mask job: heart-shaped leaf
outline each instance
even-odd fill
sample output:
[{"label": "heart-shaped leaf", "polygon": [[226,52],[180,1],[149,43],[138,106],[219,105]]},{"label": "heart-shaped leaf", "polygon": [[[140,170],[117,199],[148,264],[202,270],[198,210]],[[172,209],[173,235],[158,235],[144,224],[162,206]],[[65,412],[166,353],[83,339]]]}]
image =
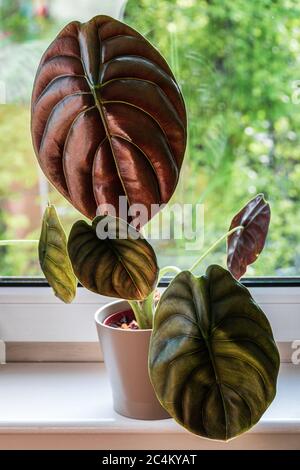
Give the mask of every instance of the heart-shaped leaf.
[{"label": "heart-shaped leaf", "polygon": [[60,222],[54,205],[49,205],[46,209],[43,217],[41,233],[39,243],[39,259],[41,268],[49,284],[53,289],[57,297],[66,303],[71,303],[76,294],[77,280],[74,274],[67,250],[67,241],[65,232]]},{"label": "heart-shaped leaf", "polygon": [[186,146],[186,116],[185,107],[180,90],[169,67],[158,51],[142,36],[130,27],[107,16],[97,16],[86,23],[72,22],[62,30],[43,55],[36,76],[32,98],[32,133],[34,148],[42,170],[51,182],[78,210],[91,219],[95,218],[97,206],[103,205],[103,210],[98,210],[97,215],[105,213],[107,203],[113,205],[117,211],[111,215],[120,215],[118,210],[119,196],[126,196],[129,205],[143,204],[149,212],[144,222],[150,218],[150,205],[168,202],[175,189]]},{"label": "heart-shaped leaf", "polygon": [[244,228],[235,232],[228,237],[227,242],[227,267],[237,280],[247,271],[247,266],[255,262],[264,247],[268,231],[271,215],[269,203],[265,201],[263,194],[259,194],[247,203],[232,220],[229,231],[239,226],[243,226]]},{"label": "heart-shaped leaf", "polygon": [[68,242],[68,250],[75,274],[83,285],[90,290],[103,295],[131,300],[143,300],[152,292],[156,284],[158,273],[158,268],[155,253],[152,247],[142,236],[123,220],[108,216],[97,216],[91,225],[83,221],[79,221],[74,224],[71,230]]},{"label": "heart-shaped leaf", "polygon": [[186,271],[178,274],[163,294],[156,311],[150,348],[149,367],[152,382],[159,400],[169,413],[182,425],[194,433],[211,439],[228,440],[251,428],[260,418],[274,398],[279,365],[279,356],[268,320],[245,287],[235,280],[228,271],[218,266],[210,266],[204,276],[198,278]]}]

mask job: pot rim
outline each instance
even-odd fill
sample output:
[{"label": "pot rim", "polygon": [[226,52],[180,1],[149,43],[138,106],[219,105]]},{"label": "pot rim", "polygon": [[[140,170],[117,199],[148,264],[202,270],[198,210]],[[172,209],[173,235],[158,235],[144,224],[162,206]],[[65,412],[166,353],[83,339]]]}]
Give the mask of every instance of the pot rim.
[{"label": "pot rim", "polygon": [[[130,306],[127,300],[123,299],[118,300],[110,302],[107,304],[99,308],[96,312],[94,317],[96,324],[100,325],[103,328],[109,329],[110,330],[117,331],[129,334],[135,333],[139,333],[152,332],[152,328],[144,329],[127,329],[115,328],[105,324],[100,320],[99,319],[100,314],[102,314],[107,308],[115,305],[116,307],[121,304],[126,303]],[[115,313],[118,313],[118,310],[109,313],[106,318],[111,315]]]}]

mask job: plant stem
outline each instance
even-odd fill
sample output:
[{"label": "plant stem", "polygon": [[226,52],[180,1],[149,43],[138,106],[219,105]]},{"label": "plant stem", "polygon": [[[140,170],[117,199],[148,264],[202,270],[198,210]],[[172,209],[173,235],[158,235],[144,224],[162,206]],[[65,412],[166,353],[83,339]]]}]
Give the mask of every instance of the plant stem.
[{"label": "plant stem", "polygon": [[[153,320],[155,308],[154,302],[155,288],[151,293],[145,300],[141,301],[129,301],[130,306],[134,312],[136,320],[138,324],[141,329],[151,329],[153,326]],[[161,269],[159,273],[157,284],[158,284],[162,277],[168,272],[173,272],[177,274],[182,271],[178,267],[174,266],[168,266]]]},{"label": "plant stem", "polygon": [[39,243],[39,240],[29,240],[23,239],[25,240],[0,240],[0,245],[7,245],[22,244],[22,243],[27,244],[35,244]]},{"label": "plant stem", "polygon": [[135,314],[135,318],[137,322],[140,329],[148,329],[152,327],[152,318],[147,318],[148,316],[143,308],[143,307],[139,301],[130,300],[128,302],[134,313]]},{"label": "plant stem", "polygon": [[153,327],[153,323],[154,311],[155,310],[154,306],[154,302],[155,288],[151,293],[144,301],[140,302],[140,305],[142,309],[145,319],[145,323],[147,324],[147,328],[151,328]]},{"label": "plant stem", "polygon": [[174,266],[167,266],[161,269],[160,268],[157,284],[158,284],[160,280],[161,280],[163,276],[169,272],[172,272],[176,274],[179,274],[181,271],[178,267]]},{"label": "plant stem", "polygon": [[194,271],[203,260],[219,245],[222,241],[235,232],[239,230],[243,230],[245,228],[242,226],[237,226],[222,236],[207,249],[195,262],[191,267],[189,270],[190,272]]}]

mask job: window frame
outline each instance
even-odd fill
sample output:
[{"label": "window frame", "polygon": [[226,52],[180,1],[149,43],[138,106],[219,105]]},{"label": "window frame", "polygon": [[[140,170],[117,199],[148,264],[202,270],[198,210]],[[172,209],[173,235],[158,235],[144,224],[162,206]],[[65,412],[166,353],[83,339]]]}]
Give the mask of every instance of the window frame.
[{"label": "window frame", "polygon": [[[280,276],[262,276],[260,277],[246,277],[242,278],[240,282],[247,288],[268,287],[300,287],[300,276],[288,276],[284,277]],[[43,287],[50,287],[46,279],[42,277],[33,277],[9,276],[11,277],[0,276],[0,287],[37,287],[35,288]],[[160,288],[164,288],[168,286],[172,279],[170,276],[166,276],[160,281],[159,286]],[[84,287],[78,284],[78,287]]]},{"label": "window frame", "polygon": [[[66,305],[55,296],[45,279],[39,278],[0,278],[0,339],[16,347],[39,343],[46,348],[56,343],[77,349],[83,345],[90,346],[95,349],[98,342],[94,320],[94,316],[97,309],[115,299],[99,295],[91,292],[79,285],[76,298],[72,304]],[[280,348],[284,347],[282,362],[290,362],[293,351],[293,343],[296,339],[300,344],[300,277],[292,278],[242,278],[242,284],[249,289],[251,294],[266,314],[272,327],[275,339]],[[159,286],[161,292],[168,286],[171,279],[166,277],[162,281]],[[68,348],[67,354],[69,359],[71,353]],[[41,360],[37,356],[35,360]]]}]

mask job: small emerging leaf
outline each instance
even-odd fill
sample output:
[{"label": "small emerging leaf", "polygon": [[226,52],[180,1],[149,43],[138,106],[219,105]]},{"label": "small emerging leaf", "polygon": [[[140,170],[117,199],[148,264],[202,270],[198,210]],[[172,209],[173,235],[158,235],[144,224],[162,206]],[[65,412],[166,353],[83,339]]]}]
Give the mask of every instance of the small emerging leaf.
[{"label": "small emerging leaf", "polygon": [[247,271],[247,266],[255,262],[264,247],[268,231],[271,215],[269,203],[265,201],[263,194],[259,194],[247,203],[232,220],[229,231],[238,226],[243,226],[244,228],[235,232],[228,237],[227,246],[227,267],[237,280]]},{"label": "small emerging leaf", "polygon": [[49,205],[45,211],[42,223],[42,228],[39,243],[39,259],[41,268],[49,284],[53,289],[57,297],[65,303],[71,303],[76,294],[77,280],[74,274],[67,250],[67,241],[65,232],[60,222],[54,205]]},{"label": "small emerging leaf", "polygon": [[[74,271],[81,284],[90,290],[103,295],[131,300],[143,300],[152,292],[156,284],[158,273],[158,267],[155,252],[149,243],[132,227],[123,220],[108,216],[97,216],[91,225],[83,221],[79,221],[74,224],[71,230],[68,243],[68,250]],[[100,239],[97,234],[98,224],[106,228],[106,238]]]},{"label": "small emerging leaf", "polygon": [[232,277],[228,271],[218,266],[209,266],[205,276],[197,278],[187,271],[178,274],[163,294],[156,311],[149,355],[149,368],[152,384],[161,403],[173,418],[186,428],[194,433],[211,439],[228,440],[244,432],[256,424],[274,398],[279,365],[279,356],[269,323],[263,312],[252,298],[248,290]]}]

